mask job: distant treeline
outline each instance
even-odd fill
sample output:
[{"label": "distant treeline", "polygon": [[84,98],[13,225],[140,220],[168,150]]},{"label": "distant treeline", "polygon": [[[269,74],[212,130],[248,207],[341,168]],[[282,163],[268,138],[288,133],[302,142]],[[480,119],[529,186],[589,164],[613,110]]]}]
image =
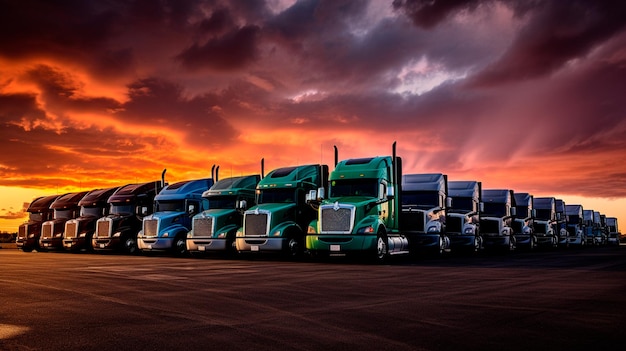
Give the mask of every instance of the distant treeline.
[{"label": "distant treeline", "polygon": [[16,239],[17,233],[1,232],[0,233],[0,242],[4,242],[5,243],[10,242],[14,242]]}]

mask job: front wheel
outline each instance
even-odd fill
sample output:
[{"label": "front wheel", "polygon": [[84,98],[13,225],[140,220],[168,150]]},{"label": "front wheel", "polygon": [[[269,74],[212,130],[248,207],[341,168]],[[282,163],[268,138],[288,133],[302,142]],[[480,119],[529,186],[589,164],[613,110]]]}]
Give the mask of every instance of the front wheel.
[{"label": "front wheel", "polygon": [[176,237],[173,246],[173,252],[175,256],[183,256],[187,254],[187,250],[186,241],[184,237],[180,236]]},{"label": "front wheel", "polygon": [[375,258],[377,263],[383,263],[385,262],[388,255],[388,245],[386,235],[383,234],[385,233],[379,232],[377,236],[376,253],[376,254]]},{"label": "front wheel", "polygon": [[138,248],[136,239],[134,237],[128,236],[123,242],[123,246],[125,253],[130,254],[135,254],[138,252]]}]

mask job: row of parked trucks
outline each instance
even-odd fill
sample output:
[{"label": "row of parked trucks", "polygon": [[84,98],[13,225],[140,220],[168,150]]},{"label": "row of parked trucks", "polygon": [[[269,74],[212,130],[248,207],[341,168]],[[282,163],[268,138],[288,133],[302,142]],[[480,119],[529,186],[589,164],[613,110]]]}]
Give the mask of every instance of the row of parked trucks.
[{"label": "row of parked trucks", "polygon": [[41,250],[99,251],[117,250],[129,253],[167,250],[175,255],[215,253],[280,253],[295,257],[307,253],[313,256],[361,254],[381,262],[391,255],[427,252],[476,251],[495,249],[509,250],[592,245],[619,244],[617,218],[605,216],[596,211],[583,209],[583,205],[569,205],[553,197],[539,197],[507,189],[483,189],[480,181],[449,181],[446,175],[441,173],[403,174],[401,158],[397,156],[394,142],[392,155],[338,160],[338,153],[335,147],[335,169],[330,173],[328,165],[314,164],[278,168],[265,175],[261,161],[261,174],[218,179],[219,166],[211,168],[211,177],[166,184],[164,170],[159,181],[37,198],[29,205],[30,220],[19,227],[16,245],[24,251]]}]

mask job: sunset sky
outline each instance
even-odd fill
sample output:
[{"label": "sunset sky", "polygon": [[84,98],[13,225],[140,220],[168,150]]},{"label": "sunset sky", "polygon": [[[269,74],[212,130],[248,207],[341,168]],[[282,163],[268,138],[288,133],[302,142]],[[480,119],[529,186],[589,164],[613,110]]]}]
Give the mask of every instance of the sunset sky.
[{"label": "sunset sky", "polygon": [[333,163],[333,144],[338,146],[340,159],[390,154],[394,140],[404,161],[405,173],[442,172],[452,180],[480,180],[485,188],[508,188],[541,196],[555,196],[616,218],[626,227],[626,5],[622,1],[474,0],[317,1],[307,0],[206,0],[66,1],[0,0],[0,231],[14,231],[27,218],[23,208],[36,196],[156,180],[166,167],[168,182],[210,176],[211,165],[220,164],[220,177],[260,172],[260,159],[265,158],[265,170],[306,163]]}]

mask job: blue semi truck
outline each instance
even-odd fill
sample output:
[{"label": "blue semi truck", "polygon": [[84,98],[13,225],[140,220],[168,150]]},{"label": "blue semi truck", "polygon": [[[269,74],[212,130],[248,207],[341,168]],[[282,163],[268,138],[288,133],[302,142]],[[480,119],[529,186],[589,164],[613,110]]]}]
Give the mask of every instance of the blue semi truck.
[{"label": "blue semi truck", "polygon": [[451,249],[453,252],[467,250],[477,252],[483,249],[483,239],[480,233],[480,229],[479,225],[481,209],[483,208],[481,197],[482,183],[477,181],[448,181],[448,195],[451,200],[451,206],[447,209],[446,228],[447,235],[450,240]]},{"label": "blue semi truck", "polygon": [[164,187],[154,198],[154,212],[143,218],[142,228],[137,235],[137,241],[138,249],[143,252],[152,251],[168,251],[177,256],[181,256],[187,254],[187,235],[192,226],[192,217],[204,210],[202,194],[213,185],[213,177],[178,182]]}]

